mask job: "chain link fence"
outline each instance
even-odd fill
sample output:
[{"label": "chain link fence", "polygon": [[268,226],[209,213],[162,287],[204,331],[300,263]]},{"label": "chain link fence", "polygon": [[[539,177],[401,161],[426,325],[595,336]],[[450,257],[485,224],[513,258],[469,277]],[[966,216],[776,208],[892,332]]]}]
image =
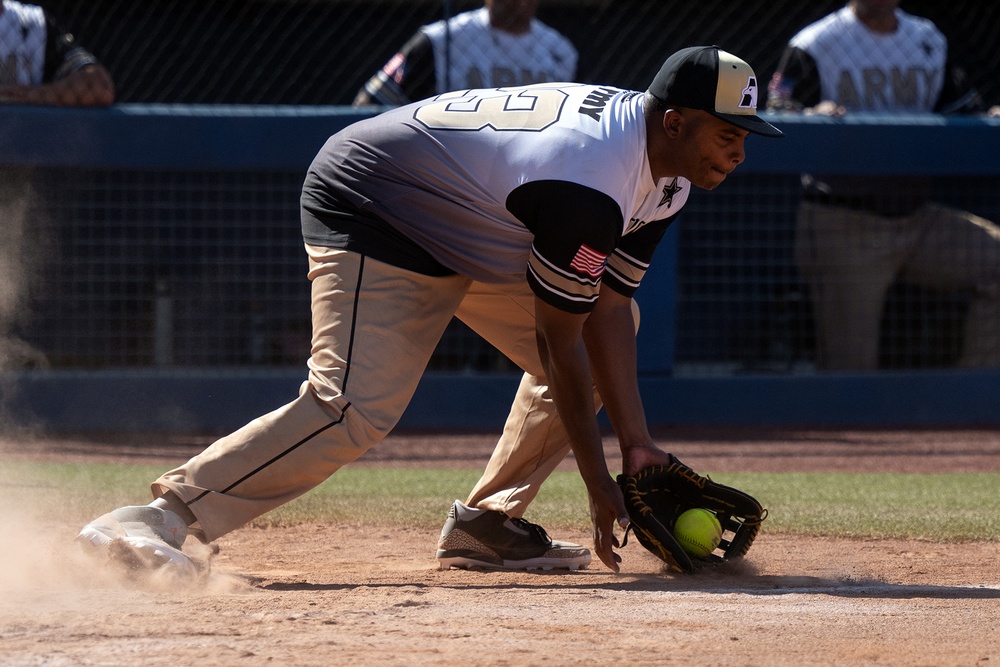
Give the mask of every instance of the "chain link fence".
[{"label": "chain link fence", "polygon": [[[308,290],[298,225],[298,195],[302,173],[208,170],[178,171],[54,168],[30,170],[17,168],[0,171],[0,215],[4,216],[4,286],[0,298],[4,332],[14,327],[32,348],[11,353],[27,362],[65,368],[300,365],[309,348]],[[483,6],[464,1],[226,0],[195,3],[187,0],[37,0],[114,76],[119,104],[350,105],[367,80],[383,68],[422,25]],[[771,175],[734,176],[718,195],[695,197],[683,216],[679,237],[676,371],[683,373],[788,372],[813,368],[817,355],[810,297],[792,260],[794,213],[800,190],[797,176]],[[578,80],[643,90],[669,52],[691,44],[716,43],[752,63],[762,81],[771,78],[789,38],[807,24],[843,6],[840,2],[738,1],[541,0],[537,17],[569,39],[579,53]],[[894,286],[883,313],[881,368],[954,366],[960,355],[969,295],[959,292],[931,292],[903,284]],[[1000,104],[1000,4],[959,0],[948,3],[903,1],[904,10],[933,19],[949,38],[953,57],[963,62],[988,102]],[[433,368],[482,372],[512,369],[463,325],[454,323],[435,356]],[[935,178],[934,193],[997,221],[1000,217],[995,177]],[[30,301],[30,314],[14,317]]]},{"label": "chain link fence", "polygon": [[[365,81],[379,70],[422,25],[482,6],[482,2],[461,0],[178,0],[37,0],[107,66],[117,82],[120,102],[222,104],[350,104]],[[540,0],[538,18],[567,37],[579,51],[579,80],[643,90],[668,53],[692,44],[717,44],[749,61],[763,81],[770,77],[789,38],[805,25],[841,7],[843,2],[820,0],[806,3],[784,0]],[[1000,4],[978,0],[905,0],[902,8],[933,20],[949,38],[954,56],[965,63],[994,104],[1000,102]]]}]

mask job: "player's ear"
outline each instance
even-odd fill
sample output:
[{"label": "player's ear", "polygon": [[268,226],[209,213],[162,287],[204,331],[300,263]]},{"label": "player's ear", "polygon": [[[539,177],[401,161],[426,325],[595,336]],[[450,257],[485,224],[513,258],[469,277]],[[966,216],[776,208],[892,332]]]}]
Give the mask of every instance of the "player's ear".
[{"label": "player's ear", "polygon": [[669,109],[665,111],[662,121],[663,129],[669,138],[674,139],[680,134],[681,128],[684,122],[684,117],[680,111],[676,109]]}]

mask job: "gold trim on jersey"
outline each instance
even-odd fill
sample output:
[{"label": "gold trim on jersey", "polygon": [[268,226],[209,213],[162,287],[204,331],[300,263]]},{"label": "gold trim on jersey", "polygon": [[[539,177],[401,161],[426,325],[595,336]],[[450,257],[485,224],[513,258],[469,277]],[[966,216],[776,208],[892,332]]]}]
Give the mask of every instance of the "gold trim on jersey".
[{"label": "gold trim on jersey", "polygon": [[624,253],[617,249],[608,259],[606,271],[612,274],[623,284],[634,289],[638,287],[650,265]]},{"label": "gold trim on jersey", "polygon": [[558,268],[543,257],[532,247],[528,262],[528,269],[540,284],[553,293],[564,299],[577,302],[592,303],[596,301],[600,288],[600,279],[585,278],[577,274]]}]

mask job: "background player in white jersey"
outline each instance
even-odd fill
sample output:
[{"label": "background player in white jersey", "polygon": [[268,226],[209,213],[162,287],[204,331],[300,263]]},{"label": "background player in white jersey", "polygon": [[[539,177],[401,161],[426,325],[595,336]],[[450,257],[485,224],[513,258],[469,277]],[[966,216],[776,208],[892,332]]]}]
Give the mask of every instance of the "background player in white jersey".
[{"label": "background player in white jersey", "polygon": [[115,92],[111,76],[93,55],[77,44],[73,36],[59,28],[48,13],[40,7],[11,0],[0,0],[0,103],[70,106],[108,106],[114,102]]},{"label": "background player in white jersey", "polygon": [[446,21],[439,21],[421,28],[359,92],[354,101],[355,106],[373,104],[400,105],[457,89],[503,87],[545,82],[567,82],[575,80],[578,57],[576,49],[568,39],[536,18],[539,0],[486,0],[483,8],[459,14]]},{"label": "background player in white jersey", "polygon": [[[79,45],[71,34],[65,33],[42,7],[9,0],[0,0],[0,104],[48,105],[74,107],[103,107],[114,103],[115,91],[111,76],[93,55]],[[36,272],[41,254],[27,251],[32,247],[45,247],[44,242],[33,245],[30,238],[37,226],[27,220],[33,205],[32,168],[25,166],[0,164],[0,284],[4,285],[0,293],[0,369],[47,366],[45,355],[13,333],[26,303],[27,287]]]},{"label": "background player in white jersey", "polygon": [[[966,324],[961,364],[968,367],[1000,365],[1000,228],[977,215],[929,202],[930,177],[808,174],[803,177],[804,190],[797,221],[796,260],[809,283],[817,322],[819,367],[832,370],[871,370],[878,367],[880,323],[887,291],[897,278],[929,288],[969,291],[974,295]],[[852,0],[846,7],[803,29],[791,39],[769,86],[768,108],[832,115],[863,111],[893,113],[933,112],[946,113],[982,113],[985,104],[962,70],[950,62],[946,37],[930,21],[899,10],[899,0]],[[871,156],[858,156],[859,162],[878,160],[876,145]]]},{"label": "background player in white jersey", "polygon": [[193,575],[196,568],[180,547],[188,531],[209,542],[309,490],[380,442],[402,414],[446,325],[455,314],[525,370],[503,435],[484,474],[465,503],[454,502],[437,548],[440,565],[510,568],[580,568],[591,562],[588,548],[551,540],[542,528],[521,517],[550,471],[572,450],[589,495],[596,553],[610,569],[619,570],[614,527],[629,521],[620,489],[608,471],[596,415],[595,388],[618,436],[626,472],[676,460],[652,444],[637,386],[634,293],[664,232],[688,198],[692,185],[712,190],[745,159],[744,143],[750,131],[774,137],[782,133],[756,116],[757,82],[750,65],[714,47],[693,47],[669,57],[645,94],[600,86],[562,83],[448,93],[355,123],[329,139],[309,169],[302,192],[302,224],[312,284],[313,346],[308,378],[296,400],[236,431],[153,483],[155,499],[150,506],[121,508],[86,525],[79,539],[86,545]]}]

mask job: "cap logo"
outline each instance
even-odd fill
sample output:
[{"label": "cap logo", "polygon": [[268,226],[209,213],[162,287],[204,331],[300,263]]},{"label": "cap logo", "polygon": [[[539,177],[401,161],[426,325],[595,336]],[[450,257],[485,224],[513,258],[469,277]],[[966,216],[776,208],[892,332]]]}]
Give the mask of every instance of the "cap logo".
[{"label": "cap logo", "polygon": [[719,59],[718,74],[715,104],[714,110],[719,113],[741,115],[755,115],[758,101],[758,87],[755,73],[746,62],[731,54],[720,50],[718,54]]},{"label": "cap logo", "polygon": [[756,110],[757,106],[758,92],[757,82],[755,76],[749,76],[748,78],[746,87],[742,90],[742,99],[738,106],[741,108],[747,108]]},{"label": "cap logo", "polygon": [[771,137],[783,136],[782,131],[756,115],[760,96],[757,76],[748,63],[716,46],[696,46],[679,50],[666,60],[650,84],[647,93],[664,103],[670,108],[691,108],[706,112],[745,131]]}]

